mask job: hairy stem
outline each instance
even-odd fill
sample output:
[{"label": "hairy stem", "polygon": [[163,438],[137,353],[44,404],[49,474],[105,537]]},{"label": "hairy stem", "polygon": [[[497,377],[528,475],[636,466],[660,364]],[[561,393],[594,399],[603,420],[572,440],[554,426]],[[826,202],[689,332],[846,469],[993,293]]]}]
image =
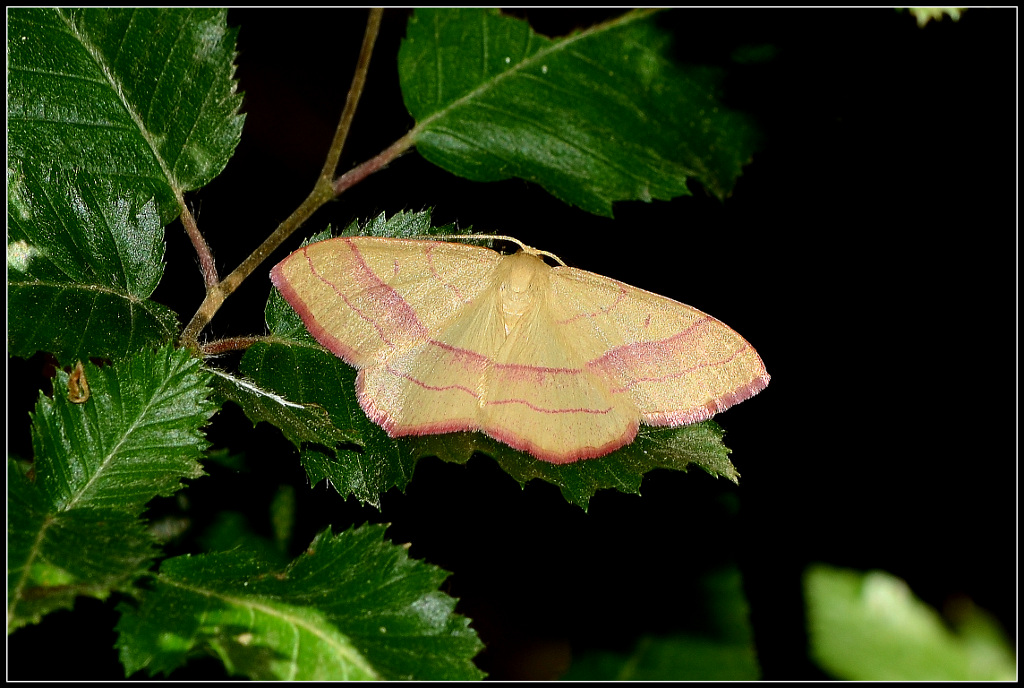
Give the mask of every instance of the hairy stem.
[{"label": "hairy stem", "polygon": [[192,243],[198,257],[205,286],[209,289],[215,287],[219,282],[213,257],[209,247],[198,227],[196,221],[182,195],[178,193],[177,198],[181,211],[180,218],[187,234]]},{"label": "hairy stem", "polygon": [[226,353],[230,351],[244,350],[257,343],[270,340],[265,336],[251,336],[247,337],[234,337],[222,339],[206,343],[199,347],[200,352],[205,356],[216,355]]}]

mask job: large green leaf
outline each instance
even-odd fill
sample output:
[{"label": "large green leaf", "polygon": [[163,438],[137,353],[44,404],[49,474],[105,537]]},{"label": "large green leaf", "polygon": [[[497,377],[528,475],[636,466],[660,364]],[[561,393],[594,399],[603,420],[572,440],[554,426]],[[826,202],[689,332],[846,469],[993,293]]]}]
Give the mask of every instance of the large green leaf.
[{"label": "large green leaf", "polygon": [[525,21],[501,15],[497,10],[465,9],[420,9],[412,16],[399,55],[400,79],[407,108],[416,121],[414,137],[417,150],[430,161],[458,175],[481,182],[517,177],[538,183],[560,199],[594,213],[611,217],[613,201],[667,199],[690,193],[685,182],[692,176],[718,197],[726,196],[752,153],[752,130],[744,118],[721,105],[706,77],[674,65],[668,57],[669,37],[655,26],[647,11],[636,12],[564,38],[552,39],[536,34]]},{"label": "large green leaf", "polygon": [[8,535],[7,539],[8,583],[7,634],[22,626],[39,622],[44,615],[58,609],[71,609],[77,596],[85,596],[106,599],[112,590],[127,588],[131,582],[146,571],[155,552],[144,522],[126,512],[110,509],[76,509],[62,511],[18,468],[13,460],[8,460]]},{"label": "large green leaf", "polygon": [[148,300],[163,274],[163,225],[178,215],[180,193],[203,185],[223,169],[239,139],[242,122],[233,74],[234,32],[227,30],[224,10],[84,10],[19,8],[8,11],[8,304],[10,353],[25,357],[40,349],[54,353],[65,365],[90,357],[119,358],[144,347],[171,339],[179,328],[172,311]]},{"label": "large green leaf", "polygon": [[208,376],[186,352],[165,348],[157,352],[144,352],[106,369],[86,363],[76,389],[89,389],[89,395],[69,395],[69,375],[58,370],[53,399],[41,395],[33,419],[32,436],[35,459],[30,471],[23,473],[8,462],[8,630],[35,621],[52,609],[70,607],[78,594],[104,598],[113,589],[125,587],[148,567],[152,541],[139,515],[154,496],[171,494],[181,487],[181,479],[203,475],[196,459],[207,444],[199,430],[213,413],[205,383]]},{"label": "large green leaf", "polygon": [[[434,455],[447,462],[464,463],[477,451],[491,456],[522,485],[537,477],[557,485],[567,500],[586,509],[597,489],[613,489],[638,494],[644,474],[656,468],[685,470],[693,463],[714,475],[737,481],[738,475],[728,458],[729,451],[722,443],[722,429],[712,421],[678,428],[642,427],[634,443],[604,457],[560,465],[548,464],[479,433],[458,433],[393,439],[365,416],[355,396],[355,370],[316,343],[306,331],[298,315],[274,292],[268,302],[267,318],[272,334],[268,341],[249,348],[241,361],[241,371],[259,386],[291,402],[325,409],[335,430],[348,439],[340,444],[333,433],[326,432],[302,445],[301,459],[313,484],[326,479],[344,496],[352,494],[362,501],[379,507],[380,495],[393,487],[405,489],[420,458]],[[384,221],[383,215],[361,229],[364,235],[393,236],[399,231],[405,237],[413,226],[418,234],[429,221],[429,213],[402,213]],[[259,411],[243,402],[243,406],[254,420]],[[310,240],[327,239],[323,232]]]},{"label": "large green leaf", "polygon": [[179,214],[175,193],[198,188],[212,179],[224,168],[240,137],[243,117],[236,113],[241,103],[233,78],[235,32],[226,27],[226,9],[79,9],[19,8],[8,11],[8,156],[46,171],[52,168],[85,171],[93,178],[114,181],[156,198],[161,218],[166,222]]},{"label": "large green leaf", "polygon": [[119,192],[104,180],[80,186],[67,177],[44,179],[37,170],[15,163],[8,177],[8,353],[26,358],[39,350],[51,352],[65,365],[91,357],[119,359],[145,346],[170,340],[179,331],[176,316],[169,308],[148,299],[163,275],[163,229],[153,200],[128,189]]},{"label": "large green leaf", "polygon": [[323,680],[370,679],[469,680],[483,677],[470,660],[483,647],[465,617],[453,613],[455,600],[437,590],[448,574],[439,568],[409,558],[406,549],[383,540],[385,526],[371,525],[332,535],[329,529],[316,537],[305,553],[282,570],[241,550],[224,553],[179,557],[164,561],[151,591],[144,595],[138,608],[123,604],[117,644],[127,675],[146,668],[150,675],[170,672],[194,653],[210,650],[222,659],[229,672],[257,679]]}]

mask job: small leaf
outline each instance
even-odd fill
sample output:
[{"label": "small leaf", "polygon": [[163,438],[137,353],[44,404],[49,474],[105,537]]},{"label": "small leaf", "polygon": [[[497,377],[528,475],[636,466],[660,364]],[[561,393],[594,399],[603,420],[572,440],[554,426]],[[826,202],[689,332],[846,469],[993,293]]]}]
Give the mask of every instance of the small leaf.
[{"label": "small leaf", "polygon": [[488,9],[420,9],[411,17],[399,55],[400,79],[406,106],[416,121],[415,145],[425,158],[453,173],[477,181],[494,181],[514,177],[536,182],[561,200],[600,215],[611,216],[613,201],[666,199],[689,194],[686,181],[693,176],[720,199],[728,194],[752,152],[752,129],[743,117],[722,107],[705,77],[673,65],[668,58],[669,37],[653,24],[648,11],[636,12],[559,40],[534,33],[527,23]]},{"label": "small leaf", "polygon": [[718,642],[694,636],[678,635],[664,637],[647,635],[642,637],[628,654],[613,652],[592,652],[574,661],[572,669],[562,680],[570,681],[757,681],[760,675],[753,646],[747,646]]},{"label": "small leaf", "polygon": [[[275,291],[268,300],[267,319],[273,337],[248,349],[241,362],[241,371],[261,387],[293,402],[325,408],[335,429],[348,443],[339,444],[336,433],[322,432],[301,449],[301,461],[314,485],[325,479],[343,496],[354,495],[361,501],[379,507],[381,494],[394,487],[404,489],[411,479],[418,459],[433,455],[451,463],[465,463],[477,451],[491,456],[522,486],[536,477],[559,486],[566,500],[585,509],[598,489],[612,489],[638,494],[644,474],[656,468],[686,470],[692,462],[712,474],[737,481],[738,475],[728,458],[729,451],[722,443],[722,429],[712,421],[678,428],[655,428],[642,426],[635,442],[604,457],[560,465],[543,462],[479,433],[456,433],[392,439],[364,415],[355,394],[356,371],[315,342],[305,329],[300,318]],[[422,221],[408,216],[429,214],[400,213],[386,220],[381,217],[363,227],[363,235],[393,236],[394,229],[414,225],[420,233]],[[291,440],[295,432],[282,425]],[[313,240],[330,238],[321,232]],[[266,417],[273,424],[281,421]]]},{"label": "small leaf", "polygon": [[[1012,680],[1017,672],[1012,649],[997,628],[978,614],[973,614],[960,632],[951,631],[938,612],[918,599],[902,580],[882,571],[860,572],[817,565],[807,569],[804,582],[807,604],[809,641],[812,656],[821,667],[837,678],[856,681],[905,681]],[[977,633],[978,621],[990,630]]]},{"label": "small leaf", "polygon": [[306,552],[282,571],[241,551],[169,559],[164,562],[151,592],[144,595],[138,609],[122,604],[117,645],[128,676],[144,668],[152,675],[179,667],[190,655],[206,649],[219,656],[230,673],[255,679],[322,680],[368,679],[467,680],[483,677],[470,660],[483,647],[466,619],[452,612],[456,601],[436,589],[449,574],[434,566],[409,559],[405,549],[384,541],[384,525],[354,528],[335,536],[329,529],[316,537]]},{"label": "small leaf", "polygon": [[[372,236],[392,238],[421,238],[427,236],[437,236],[442,239],[444,235],[456,233],[455,225],[451,224],[440,226],[434,226],[431,222],[432,209],[428,209],[420,212],[401,212],[393,215],[390,219],[382,212],[362,227],[356,220],[337,236]],[[327,232],[322,232],[307,240],[304,245],[331,238],[329,227]],[[463,233],[470,233],[470,228],[466,228]]]},{"label": "small leaf", "polygon": [[112,589],[124,588],[147,569],[153,541],[139,515],[154,496],[171,494],[181,487],[181,478],[203,475],[196,458],[207,445],[199,429],[214,412],[205,383],[207,377],[187,352],[166,347],[157,352],[145,352],[105,369],[86,362],[82,367],[92,393],[79,404],[67,399],[68,374],[58,370],[53,399],[41,395],[33,416],[32,437],[35,454],[34,483],[9,461],[8,523],[8,630],[39,620],[46,612],[71,606],[76,595],[87,595],[104,599]]},{"label": "small leaf", "polygon": [[[180,478],[196,478],[204,473],[196,460],[208,444],[199,430],[214,412],[214,405],[208,401],[207,374],[200,371],[200,363],[183,350],[177,351],[168,346],[156,352],[144,352],[104,369],[88,363],[83,366],[90,382],[91,396],[85,404],[72,404],[60,393],[52,399],[41,396],[33,416],[32,437],[36,460],[37,483],[58,511],[74,508],[110,508],[138,516],[152,497],[170,495],[181,487]],[[68,374],[58,370],[55,388],[66,387]]]},{"label": "small leaf", "polygon": [[204,552],[223,552],[232,551],[236,553],[247,552],[249,557],[278,568],[285,566],[290,562],[284,551],[274,544],[273,540],[258,533],[252,528],[245,514],[235,511],[219,511],[210,525],[197,536],[197,542]]},{"label": "small leaf", "polygon": [[959,20],[962,13],[968,8],[958,7],[911,7],[907,9],[915,18],[919,27],[923,27],[928,24],[930,20],[941,21],[944,16],[949,15],[954,22]]}]

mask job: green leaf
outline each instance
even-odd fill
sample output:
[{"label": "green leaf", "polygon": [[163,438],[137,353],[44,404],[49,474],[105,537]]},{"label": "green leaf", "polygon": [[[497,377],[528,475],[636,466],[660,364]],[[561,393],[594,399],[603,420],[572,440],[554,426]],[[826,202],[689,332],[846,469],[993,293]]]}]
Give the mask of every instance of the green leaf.
[{"label": "green leaf", "polygon": [[219,511],[210,525],[196,538],[203,552],[224,552],[231,551],[235,553],[247,552],[250,558],[280,568],[288,564],[289,560],[284,550],[276,545],[274,541],[256,532],[250,524],[245,514],[235,511]]},{"label": "green leaf", "polygon": [[937,611],[919,600],[902,580],[882,571],[863,573],[816,564],[806,571],[804,583],[807,602],[808,626],[811,655],[822,668],[839,679],[858,681],[910,681],[1013,680],[1016,674],[1016,663],[1013,651],[997,624],[983,613],[972,609],[956,630],[951,630]]},{"label": "green leaf", "polygon": [[236,113],[242,101],[232,77],[236,31],[227,29],[225,9],[77,9],[19,8],[8,12],[8,156],[39,167],[44,174],[54,165],[65,171],[84,170],[93,178],[137,190],[142,195],[156,198],[159,214],[165,223],[176,217],[180,209],[174,195],[206,185],[224,168],[240,138],[243,116]]},{"label": "green leaf", "polygon": [[[364,225],[360,225],[358,221],[354,221],[337,236],[374,236],[392,238],[420,238],[430,236],[442,237],[457,232],[454,223],[435,227],[431,221],[432,208],[419,212],[402,212],[395,214],[389,219],[383,212]],[[330,227],[326,232],[322,232],[307,240],[304,245],[331,238]],[[461,232],[469,235],[471,227],[468,227]]]},{"label": "green leaf", "polygon": [[693,463],[712,475],[738,482],[739,475],[728,457],[729,449],[722,444],[723,431],[713,420],[676,428],[641,427],[633,443],[603,457],[558,465],[540,461],[526,453],[517,451],[480,433],[458,433],[402,439],[409,453],[416,457],[435,456],[452,463],[464,463],[476,451],[492,456],[504,470],[523,486],[532,479],[538,478],[558,486],[565,499],[586,509],[592,496],[600,489],[615,489],[624,493],[639,494],[644,475],[656,467],[684,471]]},{"label": "green leaf", "polygon": [[146,351],[105,369],[86,362],[84,369],[92,395],[83,403],[71,403],[67,397],[68,374],[58,370],[52,399],[41,395],[33,419],[32,436],[38,485],[54,508],[61,511],[76,508],[112,509],[138,516],[153,497],[171,495],[181,487],[180,480],[204,475],[197,459],[208,444],[200,430],[216,409],[208,399],[207,375],[187,351],[166,346],[154,353]]},{"label": "green leaf", "polygon": [[172,311],[148,300],[163,274],[163,225],[178,215],[180,194],[210,181],[223,168],[237,144],[243,119],[237,112],[241,100],[233,82],[234,32],[227,29],[224,10],[135,10],[15,8],[8,12],[8,241],[9,347],[12,354],[26,357],[39,350],[53,352],[65,365],[87,357],[120,358],[139,349],[170,340],[179,329]]},{"label": "green leaf", "polygon": [[643,636],[628,654],[612,652],[594,652],[574,661],[572,669],[562,680],[574,681],[754,681],[760,678],[754,646],[729,644],[686,635],[672,635],[667,637]]},{"label": "green leaf", "polygon": [[911,7],[905,9],[914,16],[919,27],[923,27],[928,24],[930,20],[934,19],[940,22],[946,14],[955,22],[959,20],[962,13],[968,8],[948,7]]},{"label": "green leaf", "polygon": [[8,464],[8,631],[39,620],[47,611],[71,607],[76,596],[86,595],[104,599],[112,589],[124,589],[148,568],[153,541],[139,515],[154,496],[173,494],[183,478],[203,475],[196,459],[207,444],[199,431],[213,412],[199,363],[184,352],[166,347],[155,353],[146,351],[106,369],[86,363],[83,368],[90,395],[81,404],[68,400],[68,374],[58,370],[53,399],[41,395],[33,418],[32,437],[36,460],[27,475]]},{"label": "green leaf", "polygon": [[714,622],[715,627],[703,630],[701,634],[675,634],[659,637],[644,634],[629,653],[594,650],[575,657],[568,673],[563,676],[563,680],[588,681],[628,680],[633,681],[752,681],[761,678],[749,620],[749,613],[738,568],[732,567],[706,577],[700,587],[699,604],[707,612],[701,616]]},{"label": "green leaf", "polygon": [[331,445],[350,441],[353,436],[333,425],[326,409],[314,403],[300,404],[261,388],[252,382],[214,369],[215,374],[211,382],[217,398],[222,401],[231,400],[240,406],[255,426],[258,422],[265,421],[279,428],[296,447],[300,449],[302,441]]},{"label": "green leaf", "polygon": [[127,588],[131,582],[146,571],[154,554],[151,540],[142,521],[123,512],[109,509],[77,509],[58,511],[39,487],[35,485],[8,460],[8,591],[7,630],[9,634],[21,626],[39,622],[44,615],[58,609],[71,609],[78,595],[106,599],[112,590]]},{"label": "green leaf", "polygon": [[434,566],[409,559],[405,549],[384,540],[385,526],[370,525],[333,535],[329,529],[316,537],[306,552],[282,570],[240,551],[169,559],[164,562],[152,590],[143,596],[139,608],[121,604],[117,646],[128,676],[144,668],[151,676],[180,666],[189,655],[204,651],[216,653],[231,673],[257,679],[322,680],[369,679],[465,680],[482,678],[470,659],[483,647],[465,618],[453,613],[455,600],[436,590],[449,574]]},{"label": "green leaf", "polygon": [[65,365],[92,357],[118,359],[147,346],[171,340],[179,329],[174,311],[148,299],[163,275],[163,230],[154,201],[129,190],[120,192],[104,180],[84,186],[65,176],[45,180],[38,171],[14,161],[8,171],[8,353],[25,358],[40,350],[51,352]]},{"label": "green leaf", "polygon": [[[302,404],[306,413],[322,418],[321,413],[326,412],[327,426],[309,427],[315,432],[314,436],[302,440],[333,446],[340,442],[363,443],[363,424],[351,420],[359,410],[358,404],[352,395],[339,395],[338,390],[344,387],[354,387],[354,372],[333,366],[333,356],[310,339],[290,339],[276,333],[275,340],[268,343],[258,343],[248,349],[240,364],[241,372],[262,387],[291,402]],[[278,418],[267,417],[263,419],[278,425]],[[290,438],[294,441],[301,438],[292,433]]]},{"label": "green leaf", "polygon": [[420,9],[411,17],[399,55],[399,74],[406,106],[416,121],[414,137],[417,150],[427,159],[453,173],[477,181],[493,181],[516,177],[536,182],[559,199],[599,215],[611,216],[613,201],[666,199],[689,194],[687,179],[693,177],[719,198],[727,196],[752,153],[753,130],[743,117],[722,106],[704,72],[679,68],[669,60],[669,37],[655,26],[648,11],[639,11],[558,40],[534,33],[527,23],[488,9]]},{"label": "green leaf", "polygon": [[[655,428],[642,426],[635,442],[604,457],[560,465],[543,462],[479,433],[457,433],[393,439],[365,416],[355,396],[355,370],[314,341],[297,315],[275,291],[268,301],[267,318],[272,334],[268,341],[249,348],[240,363],[241,372],[262,388],[292,402],[325,409],[335,432],[321,431],[316,438],[305,438],[300,457],[313,485],[327,479],[342,496],[354,495],[361,501],[379,507],[381,494],[394,487],[404,489],[411,479],[419,459],[432,455],[453,463],[465,463],[477,451],[493,457],[522,486],[536,477],[558,486],[567,500],[585,509],[598,489],[614,489],[638,495],[644,474],[656,468],[684,470],[694,463],[711,474],[736,481],[739,475],[728,458],[729,451],[722,443],[722,429],[713,421],[677,428]],[[429,212],[397,214],[386,221],[381,217],[363,228],[362,234],[389,236],[403,228],[430,220]],[[293,441],[298,435],[283,422],[280,426]],[[329,238],[328,233],[320,233],[310,241]],[[266,416],[268,421],[278,425],[280,420]],[[340,444],[337,432],[345,439]]]}]

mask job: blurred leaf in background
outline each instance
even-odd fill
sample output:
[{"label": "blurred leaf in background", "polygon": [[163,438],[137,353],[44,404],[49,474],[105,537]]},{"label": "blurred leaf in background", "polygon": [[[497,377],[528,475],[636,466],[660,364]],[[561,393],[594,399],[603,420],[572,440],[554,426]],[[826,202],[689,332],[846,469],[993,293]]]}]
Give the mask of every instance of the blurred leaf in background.
[{"label": "blurred leaf in background", "polygon": [[701,599],[704,608],[700,616],[708,627],[700,634],[690,633],[661,636],[643,635],[630,652],[589,651],[574,659],[570,669],[562,680],[631,680],[635,681],[716,680],[748,681],[760,679],[760,673],[749,620],[749,612],[738,568],[732,567],[708,575],[703,581]]},{"label": "blurred leaf in background", "polygon": [[868,681],[981,680],[1015,680],[1016,662],[1013,650],[997,622],[985,612],[970,605],[962,605],[962,612],[952,629],[937,611],[917,598],[903,580],[883,571],[860,572],[820,565],[809,568],[804,581],[806,597],[811,655],[824,670],[839,679]]}]

